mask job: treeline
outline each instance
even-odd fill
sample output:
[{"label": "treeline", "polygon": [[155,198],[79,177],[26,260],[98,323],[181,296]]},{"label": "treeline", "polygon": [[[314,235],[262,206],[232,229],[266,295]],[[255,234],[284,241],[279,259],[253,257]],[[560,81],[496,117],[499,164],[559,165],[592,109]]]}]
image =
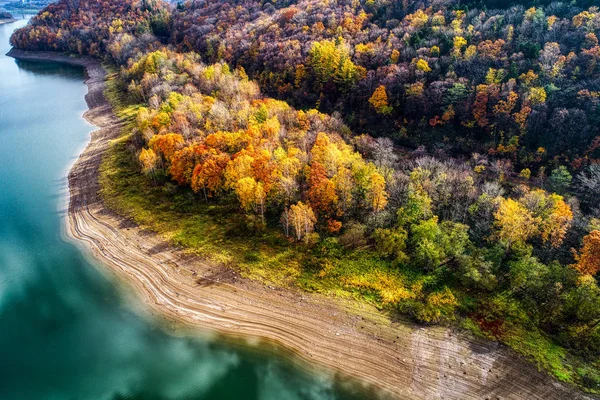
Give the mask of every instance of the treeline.
[{"label": "treeline", "polygon": [[[98,56],[118,65],[119,86],[131,104],[141,104],[135,118],[131,142],[142,174],[169,193],[193,193],[194,201],[236,205],[250,232],[278,232],[306,252],[315,279],[330,279],[345,288],[374,296],[379,304],[400,311],[423,323],[437,323],[463,317],[477,330],[515,346],[528,355],[537,356],[531,347],[520,347],[522,339],[535,332],[539,340],[551,340],[543,365],[561,378],[600,391],[600,289],[596,280],[600,267],[600,165],[595,162],[595,146],[598,80],[595,33],[600,14],[556,4],[544,9],[463,12],[455,8],[403,10],[402,3],[357,2],[244,3],[244,7],[216,1],[180,4],[174,11],[159,3],[82,1],[75,10],[70,1],[63,0],[48,7],[12,37],[12,44],[25,49],[53,49]],[[448,135],[436,151],[397,152],[390,138],[355,135],[342,121],[342,116],[354,126],[372,125],[384,133],[405,135]],[[314,109],[300,110],[283,101],[263,96],[250,75],[298,105],[318,102],[323,109],[341,111],[330,116]],[[450,158],[442,150],[457,147],[485,149],[491,142],[495,145],[462,161]],[[514,175],[511,160],[532,166]],[[541,167],[553,165],[547,178]],[[527,142],[537,149],[531,154]]]}]

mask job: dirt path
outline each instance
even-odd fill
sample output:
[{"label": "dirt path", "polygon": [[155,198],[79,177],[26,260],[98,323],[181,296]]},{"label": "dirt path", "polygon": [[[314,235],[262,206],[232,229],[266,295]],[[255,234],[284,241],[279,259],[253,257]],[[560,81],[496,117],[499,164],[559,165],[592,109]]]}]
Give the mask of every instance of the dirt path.
[{"label": "dirt path", "polygon": [[92,59],[76,59],[51,53],[13,51],[9,55],[20,59],[60,61],[83,66],[87,69],[89,91],[85,98],[90,109],[83,116],[100,129],[92,133],[91,141],[69,173],[70,198],[67,233],[81,243],[116,274],[135,287],[150,308],[170,319],[183,322],[190,326],[213,330],[240,337],[265,338],[278,342],[312,363],[316,362],[342,374],[357,377],[367,385],[379,386],[389,397],[403,399],[555,399],[559,400],[592,398],[543,374],[506,347],[445,328],[422,328],[391,321],[376,310],[363,305],[360,311],[343,302],[287,289],[274,289],[257,282],[239,278],[232,270],[207,264],[199,259],[193,259],[167,244],[158,236],[143,230],[105,208],[99,196],[98,170],[102,155],[109,145],[109,140],[118,137],[121,126],[103,95],[105,73],[99,63]]}]

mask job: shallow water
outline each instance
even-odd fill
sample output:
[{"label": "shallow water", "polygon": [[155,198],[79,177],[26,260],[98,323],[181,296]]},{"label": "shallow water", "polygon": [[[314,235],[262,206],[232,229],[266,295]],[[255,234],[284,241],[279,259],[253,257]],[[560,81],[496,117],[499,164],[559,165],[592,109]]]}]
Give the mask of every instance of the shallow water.
[{"label": "shallow water", "polygon": [[9,33],[26,22],[19,22],[0,26],[0,219],[0,399],[342,399],[374,398],[372,394],[356,393],[356,383],[342,382],[330,374],[307,372],[288,360],[281,351],[258,352],[256,348],[230,344],[222,340],[173,335],[149,316],[142,316],[116,283],[104,275],[72,244],[62,240],[61,231],[65,208],[66,173],[79,151],[84,147],[93,128],[80,117],[86,109],[84,77],[82,69],[50,63],[19,62],[2,55],[9,51]]}]

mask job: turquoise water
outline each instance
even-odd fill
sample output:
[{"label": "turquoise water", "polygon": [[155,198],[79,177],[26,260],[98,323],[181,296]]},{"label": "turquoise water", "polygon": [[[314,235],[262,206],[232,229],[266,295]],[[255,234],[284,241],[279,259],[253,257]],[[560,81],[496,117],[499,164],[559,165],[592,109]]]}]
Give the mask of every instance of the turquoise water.
[{"label": "turquoise water", "polygon": [[11,31],[26,22],[19,22],[0,26],[0,242],[0,399],[278,399],[348,399],[373,398],[372,394],[353,392],[357,385],[340,381],[327,374],[308,373],[274,350],[267,352],[215,340],[174,336],[147,317],[135,312],[115,282],[105,276],[72,244],[61,239],[61,226],[64,213],[67,170],[87,141],[92,127],[80,117],[86,108],[84,97],[86,90],[81,69],[49,63],[18,62],[3,55],[9,50],[8,41]]}]

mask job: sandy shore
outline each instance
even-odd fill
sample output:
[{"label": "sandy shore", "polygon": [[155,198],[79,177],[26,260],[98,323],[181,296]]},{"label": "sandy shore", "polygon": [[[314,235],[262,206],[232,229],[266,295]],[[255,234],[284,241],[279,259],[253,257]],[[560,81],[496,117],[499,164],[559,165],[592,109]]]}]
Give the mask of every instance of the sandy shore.
[{"label": "sandy shore", "polygon": [[90,142],[69,173],[70,198],[67,229],[70,236],[81,243],[108,268],[135,288],[150,308],[171,320],[182,322],[191,327],[214,330],[238,337],[270,339],[290,349],[304,359],[345,375],[356,377],[366,385],[382,388],[384,397],[404,399],[589,399],[593,398],[540,372],[508,348],[493,342],[476,339],[467,334],[441,327],[425,328],[393,321],[375,309],[287,289],[269,288],[260,283],[240,278],[236,273],[224,267],[213,266],[165,243],[160,237],[139,227],[106,209],[99,197],[98,170],[103,152],[108,148],[109,140],[118,137],[122,127],[103,95],[105,72],[97,61],[89,58],[74,58],[52,53],[13,51],[8,54],[19,59],[56,61],[79,65],[87,69],[88,93],[86,99],[89,109],[83,116],[100,129],[92,133]]}]

